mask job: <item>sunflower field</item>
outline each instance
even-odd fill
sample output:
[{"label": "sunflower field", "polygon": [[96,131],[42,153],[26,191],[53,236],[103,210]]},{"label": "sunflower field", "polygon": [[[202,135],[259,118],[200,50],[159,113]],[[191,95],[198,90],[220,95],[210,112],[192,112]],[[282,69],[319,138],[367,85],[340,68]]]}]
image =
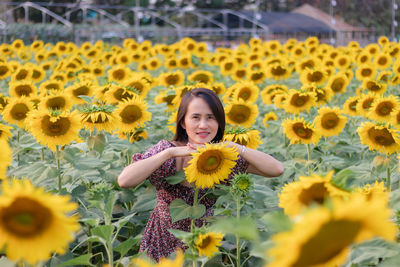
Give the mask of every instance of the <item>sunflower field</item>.
[{"label": "sunflower field", "polygon": [[[102,42],[77,44],[60,42],[53,44],[38,40],[29,45],[20,40],[0,46],[0,266],[238,266],[383,266],[397,266],[400,261],[399,227],[400,223],[400,175],[399,171],[400,127],[400,45],[383,36],[377,42],[361,47],[356,41],[340,48],[322,43],[314,36],[303,41],[290,39],[284,43],[274,40],[253,39],[234,48],[219,47],[212,51],[205,44],[186,37],[173,44],[154,44],[147,40],[140,43],[126,38],[120,46]],[[116,180],[124,167],[132,163],[132,155],[144,152],[162,139],[170,140],[174,136],[177,108],[184,93],[198,87],[212,89],[224,103],[227,124],[224,139],[270,154],[284,164],[284,173],[274,179],[244,173],[236,175],[228,186],[195,168],[203,164],[191,164],[186,170],[166,179],[169,184],[177,184],[186,179],[196,187],[206,187],[207,193],[215,197],[214,213],[206,218],[208,223],[199,228],[192,223],[191,232],[169,231],[188,245],[186,251],[177,250],[169,259],[153,262],[139,248],[144,228],[156,203],[155,188],[147,181],[128,189],[121,189]],[[217,144],[200,149],[192,159],[227,174],[233,166],[239,151]],[[191,206],[179,200],[170,204],[171,221],[204,218],[204,207],[195,203]],[[206,155],[211,153],[220,155],[220,162]]]}]

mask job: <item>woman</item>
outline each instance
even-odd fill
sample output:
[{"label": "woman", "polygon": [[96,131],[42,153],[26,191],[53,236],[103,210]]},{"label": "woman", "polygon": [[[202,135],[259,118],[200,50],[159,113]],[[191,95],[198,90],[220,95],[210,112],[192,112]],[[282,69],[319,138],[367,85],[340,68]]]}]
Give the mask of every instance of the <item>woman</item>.
[{"label": "woman", "polygon": [[[183,96],[177,115],[176,133],[172,141],[162,140],[143,154],[134,154],[132,165],[126,166],[118,178],[118,182],[121,187],[131,187],[139,184],[148,178],[157,190],[157,204],[147,224],[139,251],[146,251],[149,256],[157,261],[175,251],[177,247],[184,249],[184,244],[166,230],[171,228],[190,232],[190,219],[185,219],[172,223],[169,211],[169,204],[177,198],[181,198],[189,205],[193,204],[194,189],[187,181],[174,185],[168,184],[165,178],[174,174],[187,166],[191,153],[195,152],[196,148],[210,142],[216,143],[222,141],[225,128],[225,115],[222,103],[214,92],[208,89],[197,88],[190,91]],[[236,147],[240,154],[235,166],[229,177],[228,181],[238,172],[246,172],[268,177],[280,176],[283,172],[283,167],[281,163],[272,157],[260,151],[250,149],[229,141],[228,147]],[[206,205],[206,212],[205,217],[212,216],[212,207],[216,200],[206,197],[202,198],[206,190],[199,190],[200,203]],[[201,225],[204,220],[197,220],[196,225]]]}]

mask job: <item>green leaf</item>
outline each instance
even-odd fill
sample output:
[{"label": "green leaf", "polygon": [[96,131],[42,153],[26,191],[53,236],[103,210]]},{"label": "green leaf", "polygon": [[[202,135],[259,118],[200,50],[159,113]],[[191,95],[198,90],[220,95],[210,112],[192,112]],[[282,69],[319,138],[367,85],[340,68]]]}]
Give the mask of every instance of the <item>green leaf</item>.
[{"label": "green leaf", "polygon": [[95,227],[91,231],[92,235],[99,237],[105,240],[106,241],[110,241],[113,233],[114,227],[113,225],[103,225]]},{"label": "green leaf", "polygon": [[174,229],[166,229],[177,238],[185,242],[192,236],[192,233]]},{"label": "green leaf", "polygon": [[5,257],[4,256],[0,258],[0,266],[5,267],[12,267],[16,266],[16,264]]},{"label": "green leaf", "polygon": [[127,252],[135,245],[139,242],[140,238],[134,238],[130,237],[130,238],[121,243],[117,246],[113,250],[121,254],[120,258],[124,257]]},{"label": "green leaf", "polygon": [[347,191],[351,191],[350,186],[351,188],[351,184],[356,180],[355,174],[352,170],[348,169],[344,169],[337,173],[335,177],[331,179],[331,183],[337,187],[343,190]]},{"label": "green leaf", "polygon": [[234,234],[238,236],[247,240],[258,240],[259,234],[255,223],[252,218],[248,217],[242,217],[238,219],[236,218],[228,218],[219,220],[211,227],[212,229],[225,234]]},{"label": "green leaf", "polygon": [[82,99],[86,102],[88,103],[92,103],[93,99],[93,97],[90,97],[86,95],[79,95],[78,97]]},{"label": "green leaf", "polygon": [[400,262],[400,254],[397,255],[393,257],[389,258],[388,258],[382,261],[378,266],[381,267],[389,267],[398,266]]},{"label": "green leaf", "polygon": [[87,266],[93,266],[90,262],[90,260],[92,256],[92,254],[85,254],[87,255],[82,255],[67,261],[62,263],[62,264],[57,265],[57,267],[70,266],[82,266],[80,265]]},{"label": "green leaf", "polygon": [[87,144],[89,148],[89,149],[94,150],[102,154],[107,144],[106,136],[105,135],[100,133],[101,134],[99,134],[95,136],[89,136],[87,139]]},{"label": "green leaf", "polygon": [[201,204],[194,207],[187,204],[184,200],[180,199],[176,199],[170,203],[170,213],[172,220],[173,223],[182,219],[189,218],[193,219],[197,219],[204,215],[206,210],[205,206]]},{"label": "green leaf", "polygon": [[293,223],[288,216],[283,213],[284,212],[280,210],[278,211],[273,211],[268,213],[264,215],[261,219],[266,225],[268,229],[275,233],[278,232],[287,231],[291,229],[293,225]]},{"label": "green leaf", "polygon": [[174,175],[167,178],[166,179],[168,183],[173,185],[178,184],[186,179],[186,177],[184,171],[185,170],[182,170],[178,172]]}]

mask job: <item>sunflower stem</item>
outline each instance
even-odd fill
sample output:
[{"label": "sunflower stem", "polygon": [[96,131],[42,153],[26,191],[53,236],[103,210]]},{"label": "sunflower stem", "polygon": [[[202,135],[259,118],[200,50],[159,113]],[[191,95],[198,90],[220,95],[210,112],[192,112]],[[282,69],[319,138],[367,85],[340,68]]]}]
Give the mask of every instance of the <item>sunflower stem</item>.
[{"label": "sunflower stem", "polygon": [[[240,244],[240,238],[238,234],[236,234],[236,253],[237,251],[236,260],[236,266],[239,267],[240,267],[240,250],[241,250],[239,246]],[[240,208],[241,210],[240,203],[240,197],[236,197],[236,204],[237,212],[236,217],[238,222],[240,218]]]},{"label": "sunflower stem", "polygon": [[308,144],[306,145],[307,149],[307,158],[308,156],[307,161],[308,171],[308,175],[311,175],[311,151],[310,144]]},{"label": "sunflower stem", "polygon": [[[17,133],[17,141],[19,147],[20,135],[20,130],[18,130]],[[20,154],[18,151],[17,156],[17,160],[19,164],[20,161]]]},{"label": "sunflower stem", "polygon": [[42,147],[41,152],[41,161],[44,161],[44,147]]},{"label": "sunflower stem", "polygon": [[58,179],[58,188],[59,192],[61,192],[62,186],[61,175],[60,162],[59,151],[60,153],[59,148],[59,147],[57,144],[56,149],[56,154],[55,156],[57,165]]},{"label": "sunflower stem", "polygon": [[[198,196],[199,189],[196,187],[194,192],[193,207],[196,207],[197,206]],[[195,223],[195,219],[191,219],[191,232],[194,233]]]},{"label": "sunflower stem", "polygon": [[390,166],[387,166],[386,171],[387,176],[386,183],[387,183],[386,186],[389,192],[391,189],[391,179]]}]

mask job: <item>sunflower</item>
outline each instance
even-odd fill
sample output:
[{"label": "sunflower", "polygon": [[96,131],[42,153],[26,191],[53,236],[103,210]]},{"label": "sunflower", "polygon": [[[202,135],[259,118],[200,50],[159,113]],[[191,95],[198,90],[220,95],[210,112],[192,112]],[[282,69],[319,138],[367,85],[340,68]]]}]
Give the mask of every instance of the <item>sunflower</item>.
[{"label": "sunflower", "polygon": [[63,93],[59,92],[55,92],[48,95],[47,95],[42,98],[39,104],[39,109],[42,110],[57,110],[70,111],[72,107],[72,100]]},{"label": "sunflower", "polygon": [[25,120],[27,117],[28,112],[32,111],[34,108],[30,101],[30,99],[23,96],[19,98],[10,98],[9,102],[2,112],[3,118],[3,119],[9,123],[14,124],[21,128],[21,129],[25,129]]},{"label": "sunflower", "polygon": [[97,131],[103,130],[107,132],[112,132],[117,126],[117,120],[113,112],[114,107],[110,105],[94,105],[90,106],[84,107],[80,110],[80,119],[81,123],[84,127],[92,132],[93,132],[95,127]]},{"label": "sunflower", "polygon": [[44,44],[45,43],[41,40],[37,40],[33,42],[32,43],[30,46],[31,49],[35,51],[37,51],[43,48]]},{"label": "sunflower", "polygon": [[120,121],[119,130],[127,132],[132,131],[138,127],[144,127],[146,122],[151,120],[152,114],[147,111],[147,105],[138,95],[134,95],[130,100],[124,100],[118,104],[117,108],[114,112]]},{"label": "sunflower", "polygon": [[[167,258],[161,258],[158,263],[150,263],[149,261],[139,258],[134,258],[128,266],[129,267],[183,267],[184,265],[184,254],[185,253],[180,250],[178,250],[176,254],[175,260],[171,260]],[[107,267],[104,264],[103,267]]]},{"label": "sunflower", "polygon": [[273,84],[268,86],[267,86],[262,90],[260,94],[263,102],[267,105],[272,105],[273,103],[273,98],[275,97],[272,97],[274,93],[283,93],[281,92],[287,93],[288,91],[288,89],[286,85],[277,84]]},{"label": "sunflower", "polygon": [[[388,240],[394,240],[397,232],[397,228],[394,223],[390,221],[392,211],[381,201],[367,201],[361,195],[356,195],[347,201],[339,199],[334,199],[332,208],[320,206],[306,213],[293,227],[290,231],[278,233],[271,238],[276,245],[269,250],[268,255],[274,259],[267,267],[312,266],[340,266],[345,263],[347,257],[350,251],[350,246],[354,243],[360,243],[375,237],[381,237]],[[287,251],[293,252],[288,255]],[[317,255],[314,251],[318,251]]]},{"label": "sunflower", "polygon": [[383,70],[387,69],[391,66],[392,62],[392,57],[388,54],[381,52],[374,57],[373,61],[374,67],[375,65],[377,69]]},{"label": "sunflower", "polygon": [[342,74],[337,74],[332,76],[331,76],[328,81],[326,87],[328,87],[332,92],[337,93],[343,93],[347,90],[346,89],[350,82],[346,75]]},{"label": "sunflower", "polygon": [[182,98],[184,94],[191,90],[195,88],[195,86],[191,85],[184,85],[174,88],[176,93],[175,95],[176,95],[172,102],[174,105],[179,106],[179,102],[180,103]]},{"label": "sunflower", "polygon": [[41,83],[39,88],[41,92],[45,92],[46,94],[49,90],[50,91],[62,92],[64,88],[64,82],[57,80],[55,80],[51,79]]},{"label": "sunflower", "polygon": [[297,59],[303,58],[306,54],[307,53],[306,49],[302,46],[298,44],[297,44],[291,49],[290,53],[291,51],[291,56],[292,56]]},{"label": "sunflower", "polygon": [[9,66],[6,62],[0,62],[0,80],[7,78],[11,73],[11,70]]},{"label": "sunflower", "polygon": [[174,134],[176,133],[176,125],[177,115],[177,111],[173,112],[172,112],[169,117],[167,124],[168,124],[167,126],[170,131]]},{"label": "sunflower", "polygon": [[286,100],[284,107],[285,111],[289,113],[296,114],[298,114],[303,111],[307,111],[314,105],[316,101],[316,97],[314,93],[312,92],[301,92],[294,89],[290,89],[287,95]]},{"label": "sunflower", "polygon": [[400,129],[400,109],[398,108],[397,108],[393,110],[391,114],[391,119],[389,123],[396,127]]},{"label": "sunflower", "polygon": [[380,48],[378,44],[374,43],[370,43],[372,44],[368,44],[364,49],[364,51],[365,51],[371,55],[372,57],[376,55],[380,52]]},{"label": "sunflower", "polygon": [[296,118],[292,119],[287,119],[282,123],[283,131],[289,139],[291,144],[308,144],[313,143],[315,146],[319,141],[320,137],[320,133],[316,131],[314,127],[308,123],[302,118]]},{"label": "sunflower", "polygon": [[314,119],[314,124],[317,131],[323,136],[327,137],[332,136],[339,135],[346,125],[347,119],[346,117],[341,115],[341,110],[337,107],[331,108],[327,107],[323,107],[318,110],[318,115]]},{"label": "sunflower", "polygon": [[226,92],[226,88],[224,83],[222,82],[215,82],[211,84],[210,89],[216,93],[218,95],[222,95]]},{"label": "sunflower", "polygon": [[300,80],[302,83],[303,84],[308,84],[312,83],[316,85],[321,85],[325,83],[328,78],[328,77],[324,71],[317,69],[305,69],[300,75]]},{"label": "sunflower", "polygon": [[71,112],[51,111],[46,111],[36,110],[29,113],[29,122],[28,129],[32,135],[36,138],[37,141],[43,145],[47,145],[52,151],[56,151],[57,145],[66,145],[75,140],[77,141],[80,140],[78,136],[79,131],[81,127],[79,119],[79,116],[76,111]]},{"label": "sunflower", "polygon": [[37,94],[37,87],[33,84],[32,80],[21,80],[23,81],[18,81],[10,82],[9,85],[9,92],[10,96],[15,97],[20,97],[25,96],[27,97],[32,96]]},{"label": "sunflower", "polygon": [[[72,216],[68,217],[67,214],[73,212],[77,207],[76,203],[71,203],[69,196],[54,195],[44,192],[44,188],[34,188],[29,179],[19,180],[14,179],[10,183],[4,182],[2,186],[2,193],[0,196],[0,247],[5,247],[5,254],[10,260],[17,261],[23,260],[32,265],[40,261],[44,261],[50,258],[54,252],[64,254],[68,247],[68,243],[74,240],[73,234],[80,228],[77,216]],[[37,249],[32,250],[33,246]]]},{"label": "sunflower", "polygon": [[307,69],[311,69],[310,70],[314,69],[319,66],[321,66],[321,60],[315,57],[312,57],[308,58],[298,59],[295,64],[295,68],[297,73],[301,73]]},{"label": "sunflower", "polygon": [[0,140],[4,140],[8,141],[8,139],[12,137],[12,134],[10,130],[14,128],[9,126],[8,126],[1,123],[0,124]]},{"label": "sunflower", "polygon": [[208,232],[204,234],[199,234],[196,238],[194,242],[194,245],[197,250],[199,254],[199,256],[205,256],[209,258],[211,258],[214,254],[218,252],[218,247],[222,244],[221,242],[224,236],[225,235],[220,233],[214,232]]},{"label": "sunflower", "polygon": [[400,140],[396,131],[384,125],[378,125],[374,123],[370,122],[364,122],[361,126],[356,129],[360,137],[361,143],[368,146],[370,151],[376,150],[387,155],[391,154],[396,153],[400,150]]},{"label": "sunflower", "polygon": [[201,82],[207,84],[212,83],[214,80],[212,72],[208,71],[200,70],[192,73],[188,76],[188,80],[192,82]]},{"label": "sunflower", "polygon": [[233,127],[226,130],[223,139],[223,141],[230,141],[247,147],[253,149],[257,149],[260,144],[262,144],[262,142],[260,138],[260,132],[256,130],[242,127],[240,126],[235,126],[237,127]]},{"label": "sunflower", "polygon": [[363,53],[358,54],[356,59],[357,63],[357,65],[370,64],[371,62],[371,58],[372,58],[369,53],[365,52],[361,52]]},{"label": "sunflower", "polygon": [[341,70],[345,70],[345,69],[349,68],[352,62],[351,57],[345,54],[340,54],[342,55],[338,55],[334,60],[334,63],[335,67]]},{"label": "sunflower", "polygon": [[324,176],[314,174],[311,176],[300,176],[298,181],[287,184],[283,187],[281,192],[279,195],[279,207],[284,209],[285,214],[292,216],[295,216],[299,214],[306,208],[308,208],[315,204],[322,205],[329,198],[342,198],[348,196],[348,192],[340,189],[333,185],[331,181],[333,174],[333,170]]},{"label": "sunflower", "polygon": [[292,72],[291,68],[281,63],[277,63],[269,65],[268,64],[267,69],[266,76],[275,80],[286,79],[290,77]]},{"label": "sunflower", "polygon": [[255,103],[257,99],[259,94],[259,87],[252,82],[244,81],[236,83],[231,87],[233,91],[232,100],[238,101],[240,99],[247,103]]},{"label": "sunflower", "polygon": [[349,97],[345,102],[343,106],[343,111],[344,113],[352,116],[356,116],[361,115],[358,113],[360,113],[357,109],[357,105],[360,98],[359,96],[352,96],[354,97]]},{"label": "sunflower", "polygon": [[220,73],[225,76],[231,75],[232,74],[236,71],[239,66],[239,63],[234,59],[227,59],[220,63],[219,68],[220,66]]},{"label": "sunflower", "polygon": [[111,81],[119,82],[123,81],[129,77],[131,73],[131,70],[127,67],[123,65],[118,65],[113,67],[107,72],[108,76],[108,80]]},{"label": "sunflower", "polygon": [[377,71],[377,70],[373,65],[369,64],[362,64],[357,67],[356,74],[356,78],[361,81],[365,79],[373,79],[376,77]]},{"label": "sunflower", "polygon": [[195,183],[196,188],[212,188],[214,185],[226,180],[236,164],[235,160],[238,158],[238,153],[234,147],[230,148],[225,144],[205,144],[205,147],[199,149],[195,152],[191,154],[193,158],[188,163],[189,165],[184,169],[187,181],[190,183]]},{"label": "sunflower", "polygon": [[393,76],[390,82],[390,85],[395,86],[399,84],[400,84],[400,74],[397,74]]},{"label": "sunflower", "polygon": [[377,98],[373,103],[367,114],[367,117],[378,122],[390,122],[391,112],[399,107],[399,103],[398,98],[392,95],[390,95],[386,97]]},{"label": "sunflower", "polygon": [[8,96],[4,96],[4,95],[0,93],[0,113],[3,110],[8,103],[9,102],[9,98]]},{"label": "sunflower", "polygon": [[126,89],[137,94],[143,98],[144,99],[151,88],[151,83],[145,76],[140,73],[136,73],[129,78],[125,80],[122,84]]},{"label": "sunflower", "polygon": [[[376,181],[373,185],[369,184],[364,185],[366,186],[356,188],[355,191],[356,192],[361,194],[365,197],[367,201],[372,201],[372,202],[376,199],[385,201],[387,204],[389,200],[389,193],[385,186],[383,181],[380,182]],[[385,160],[385,158],[381,156],[378,156],[384,159],[382,160]]]},{"label": "sunflower", "polygon": [[178,86],[183,84],[185,80],[185,76],[182,71],[178,70],[174,72],[172,72],[162,73],[158,78],[158,84],[166,87],[173,86]]},{"label": "sunflower", "polygon": [[228,104],[225,108],[226,114],[226,118],[227,122],[232,124],[244,126],[242,127],[250,127],[255,123],[258,113],[258,108],[255,104],[247,103],[242,100],[234,101],[236,100],[229,102]]},{"label": "sunflower", "polygon": [[65,94],[69,96],[71,100],[75,104],[81,104],[85,103],[85,100],[78,97],[82,95],[87,96],[92,96],[93,94],[94,88],[94,84],[89,80],[83,80],[78,83],[76,83],[66,88],[65,89]]},{"label": "sunflower", "polygon": [[248,71],[247,69],[242,67],[238,67],[231,75],[231,78],[235,81],[242,81],[246,79],[248,75]]},{"label": "sunflower", "polygon": [[372,105],[377,98],[377,95],[376,95],[372,93],[367,93],[369,94],[363,94],[359,96],[359,100],[356,105],[356,110],[362,115],[366,117],[367,117],[367,114]]},{"label": "sunflower", "polygon": [[278,117],[275,113],[271,111],[272,112],[269,112],[265,114],[263,119],[263,123],[265,127],[269,127],[268,122],[269,121],[273,120],[277,120],[278,118]]},{"label": "sunflower", "polygon": [[173,103],[173,101],[176,96],[174,91],[161,91],[155,98],[155,103],[158,104],[164,103],[167,105],[168,109],[172,110],[176,109],[176,107]]},{"label": "sunflower", "polygon": [[382,95],[386,90],[387,88],[387,84],[384,82],[380,82],[372,79],[366,78],[368,79],[364,79],[362,84],[361,87],[362,88],[370,91],[371,92]]},{"label": "sunflower", "polygon": [[32,69],[28,66],[19,66],[13,73],[11,76],[11,81],[21,81],[26,79],[30,79],[32,76]]},{"label": "sunflower", "polygon": [[266,76],[265,72],[262,70],[251,70],[253,71],[249,71],[247,77],[246,75],[246,80],[254,82],[256,84],[263,82],[265,80]]}]

